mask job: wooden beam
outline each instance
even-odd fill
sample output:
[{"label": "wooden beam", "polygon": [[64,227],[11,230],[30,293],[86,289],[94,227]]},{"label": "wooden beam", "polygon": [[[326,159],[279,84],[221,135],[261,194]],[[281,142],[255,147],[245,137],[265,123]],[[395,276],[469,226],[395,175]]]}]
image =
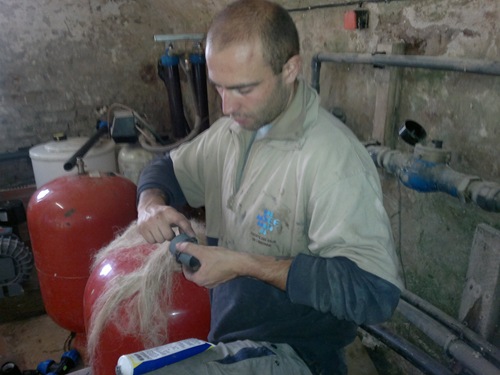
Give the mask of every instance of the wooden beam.
[{"label": "wooden beam", "polygon": [[468,269],[459,312],[459,319],[465,323],[473,330],[488,340],[493,334],[500,319],[500,231],[485,224],[479,224],[475,233],[471,250]]},{"label": "wooden beam", "polygon": [[[401,78],[402,68],[392,68],[384,67],[376,70],[374,78],[377,86],[375,107],[373,123],[372,138],[384,145],[393,148],[396,142],[397,113],[397,109],[399,105]],[[403,43],[395,43],[397,44],[386,45],[382,44],[377,47],[377,52],[388,54],[404,54],[405,46]]]}]

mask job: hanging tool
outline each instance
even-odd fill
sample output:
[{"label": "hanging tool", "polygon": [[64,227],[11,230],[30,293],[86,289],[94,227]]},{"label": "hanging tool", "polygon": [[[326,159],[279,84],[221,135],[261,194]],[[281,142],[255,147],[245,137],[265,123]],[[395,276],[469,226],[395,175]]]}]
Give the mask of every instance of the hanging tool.
[{"label": "hanging tool", "polygon": [[182,233],[172,239],[169,245],[169,250],[171,254],[175,256],[177,262],[187,267],[190,271],[195,272],[200,268],[201,264],[199,260],[195,257],[189,254],[177,251],[176,246],[178,243],[185,242],[189,242],[197,244],[197,238],[191,237],[184,233]]}]

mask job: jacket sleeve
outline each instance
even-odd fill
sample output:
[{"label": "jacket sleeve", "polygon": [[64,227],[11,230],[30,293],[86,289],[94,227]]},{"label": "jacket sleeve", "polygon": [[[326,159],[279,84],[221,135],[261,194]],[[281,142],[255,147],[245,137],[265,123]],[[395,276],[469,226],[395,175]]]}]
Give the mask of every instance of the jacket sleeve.
[{"label": "jacket sleeve", "polygon": [[324,313],[332,313],[336,318],[352,321],[358,324],[374,324],[382,322],[391,317],[398,303],[400,295],[400,289],[391,283],[358,267],[354,262],[345,257],[324,258],[300,253],[293,261],[287,280],[287,292],[292,302],[309,306]]},{"label": "jacket sleeve", "polygon": [[162,191],[166,199],[166,203],[172,206],[180,207],[186,204],[186,200],[175,174],[173,164],[168,152],[152,161],[149,165],[144,168],[139,178],[137,190],[137,199],[144,190],[156,188]]}]

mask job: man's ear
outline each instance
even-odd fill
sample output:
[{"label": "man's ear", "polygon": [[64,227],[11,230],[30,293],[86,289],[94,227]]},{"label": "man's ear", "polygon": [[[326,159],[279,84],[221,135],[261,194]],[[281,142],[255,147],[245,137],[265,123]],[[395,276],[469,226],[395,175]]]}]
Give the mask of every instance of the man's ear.
[{"label": "man's ear", "polygon": [[294,55],[287,61],[283,67],[283,77],[286,83],[294,83],[297,77],[300,73],[302,68],[302,59],[300,55]]}]

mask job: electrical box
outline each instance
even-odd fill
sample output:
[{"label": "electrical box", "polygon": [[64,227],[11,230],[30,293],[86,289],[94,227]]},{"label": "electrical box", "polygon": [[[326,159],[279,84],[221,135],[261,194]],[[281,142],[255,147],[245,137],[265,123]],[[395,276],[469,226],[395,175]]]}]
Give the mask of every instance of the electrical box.
[{"label": "electrical box", "polygon": [[344,15],[344,29],[349,30],[364,29],[368,28],[369,24],[369,11],[365,9],[358,9],[346,12]]},{"label": "electrical box", "polygon": [[138,141],[138,133],[136,127],[136,122],[135,117],[132,111],[123,110],[119,110],[114,112],[114,116],[112,124],[111,132],[111,136],[116,143],[134,143]]}]

